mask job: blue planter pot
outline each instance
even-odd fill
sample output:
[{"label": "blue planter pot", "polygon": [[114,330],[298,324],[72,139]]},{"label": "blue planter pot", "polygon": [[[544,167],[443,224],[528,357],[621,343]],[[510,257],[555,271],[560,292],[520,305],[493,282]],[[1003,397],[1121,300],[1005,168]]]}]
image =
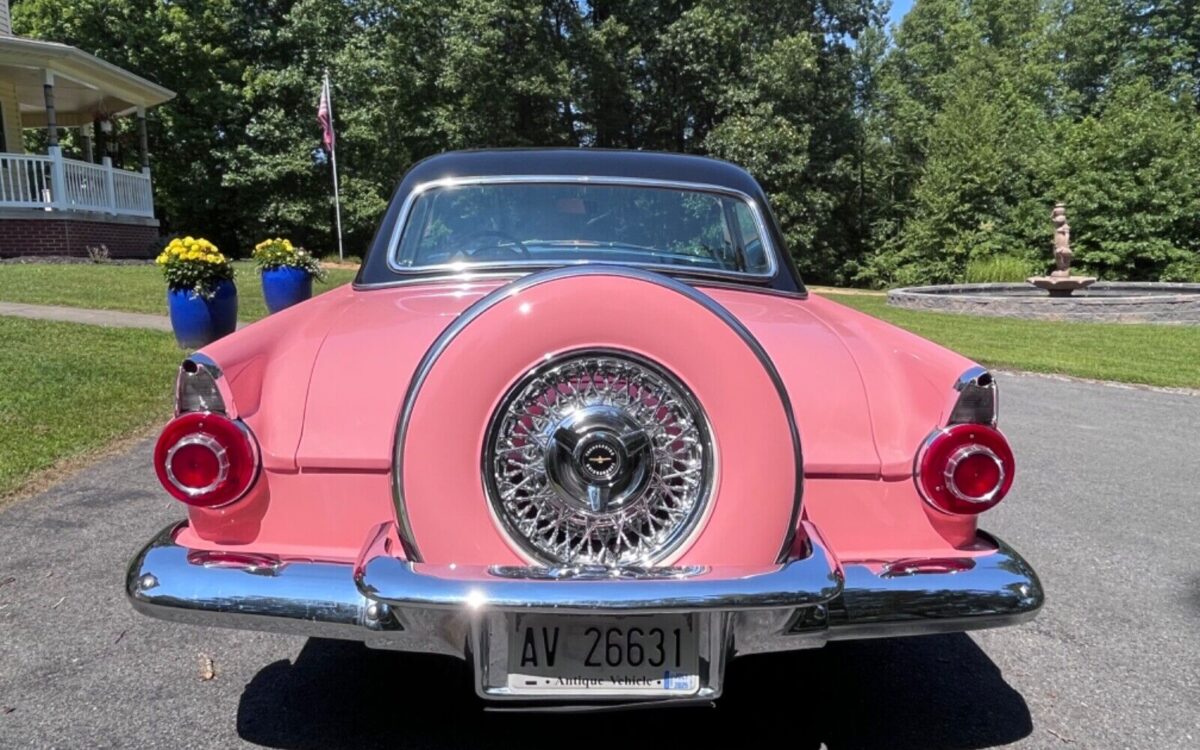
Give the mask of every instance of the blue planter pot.
[{"label": "blue planter pot", "polygon": [[292,267],[280,267],[262,271],[262,289],[267,308],[273,314],[312,297],[312,277],[306,270]]},{"label": "blue planter pot", "polygon": [[173,330],[178,343],[182,348],[199,348],[236,330],[238,301],[236,286],[232,281],[226,280],[218,284],[215,295],[211,299],[207,299],[191,290],[167,290],[168,307]]}]

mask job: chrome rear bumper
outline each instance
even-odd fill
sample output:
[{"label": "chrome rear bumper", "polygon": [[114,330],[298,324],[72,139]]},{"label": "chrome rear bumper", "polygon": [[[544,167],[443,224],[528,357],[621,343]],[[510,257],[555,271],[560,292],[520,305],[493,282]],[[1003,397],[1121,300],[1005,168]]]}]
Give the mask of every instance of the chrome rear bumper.
[{"label": "chrome rear bumper", "polygon": [[126,590],[135,609],[150,616],[178,622],[358,640],[377,648],[440,653],[475,659],[478,693],[489,698],[510,698],[500,686],[488,683],[489,661],[501,648],[507,614],[520,612],[615,614],[692,612],[702,616],[702,665],[706,673],[701,698],[719,695],[725,661],[729,656],[817,647],[826,641],[961,631],[1017,623],[1035,617],[1044,599],[1040,582],[1026,561],[996,537],[980,536],[992,550],[944,559],[900,560],[885,564],[840,564],[822,542],[818,531],[805,521],[810,546],[805,558],[766,568],[708,567],[618,571],[448,566],[409,563],[392,555],[400,546],[390,523],[378,528],[356,564],[289,561],[263,556],[193,551],[174,543],[179,526],[165,528],[130,564]]}]

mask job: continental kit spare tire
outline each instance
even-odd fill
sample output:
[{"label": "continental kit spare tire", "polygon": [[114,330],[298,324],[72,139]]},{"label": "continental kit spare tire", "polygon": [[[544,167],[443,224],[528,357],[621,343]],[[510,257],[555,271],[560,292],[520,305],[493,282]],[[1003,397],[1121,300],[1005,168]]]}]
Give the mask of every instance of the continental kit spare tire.
[{"label": "continental kit spare tire", "polygon": [[776,562],[790,544],[799,512],[802,478],[800,446],[787,393],[763,349],[730,313],[695,288],[656,273],[624,267],[587,266],[541,272],[513,281],[472,305],[435,341],[414,373],[397,425],[393,485],[401,531],[413,558],[435,563],[634,566],[647,565],[762,565]]}]

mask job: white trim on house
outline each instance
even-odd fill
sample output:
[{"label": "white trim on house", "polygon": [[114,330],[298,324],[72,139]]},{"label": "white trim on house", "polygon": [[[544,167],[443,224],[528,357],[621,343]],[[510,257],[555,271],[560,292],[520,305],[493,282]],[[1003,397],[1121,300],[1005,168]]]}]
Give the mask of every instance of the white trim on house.
[{"label": "white trim on house", "polygon": [[[152,107],[170,100],[176,95],[172,91],[94,56],[68,45],[47,41],[0,35],[0,68],[9,68],[9,76],[0,69],[0,77],[20,77],[15,83],[19,90],[28,89],[22,97],[24,105],[39,106],[41,99],[39,90],[47,70],[58,76],[97,93],[111,108],[107,114],[114,115],[131,114],[138,107]],[[70,110],[64,101],[63,112],[67,114]]]},{"label": "white trim on house", "polygon": [[49,155],[25,155],[0,153],[0,209],[38,209],[46,211],[86,211],[112,215],[154,218],[151,178],[148,171],[138,172],[115,168],[106,156],[100,165],[62,157],[60,148],[53,147]]}]

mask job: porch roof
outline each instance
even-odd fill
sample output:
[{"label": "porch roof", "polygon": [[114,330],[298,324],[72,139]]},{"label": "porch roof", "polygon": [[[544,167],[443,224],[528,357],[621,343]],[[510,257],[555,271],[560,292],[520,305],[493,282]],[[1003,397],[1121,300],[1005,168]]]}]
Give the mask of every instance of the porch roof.
[{"label": "porch roof", "polygon": [[166,102],[175,96],[174,92],[74,47],[60,43],[0,35],[0,81],[14,85],[21,112],[21,119],[25,127],[37,127],[46,125],[43,86],[47,69],[54,73],[57,124],[61,126],[85,125],[92,122],[96,115],[125,115]]}]

